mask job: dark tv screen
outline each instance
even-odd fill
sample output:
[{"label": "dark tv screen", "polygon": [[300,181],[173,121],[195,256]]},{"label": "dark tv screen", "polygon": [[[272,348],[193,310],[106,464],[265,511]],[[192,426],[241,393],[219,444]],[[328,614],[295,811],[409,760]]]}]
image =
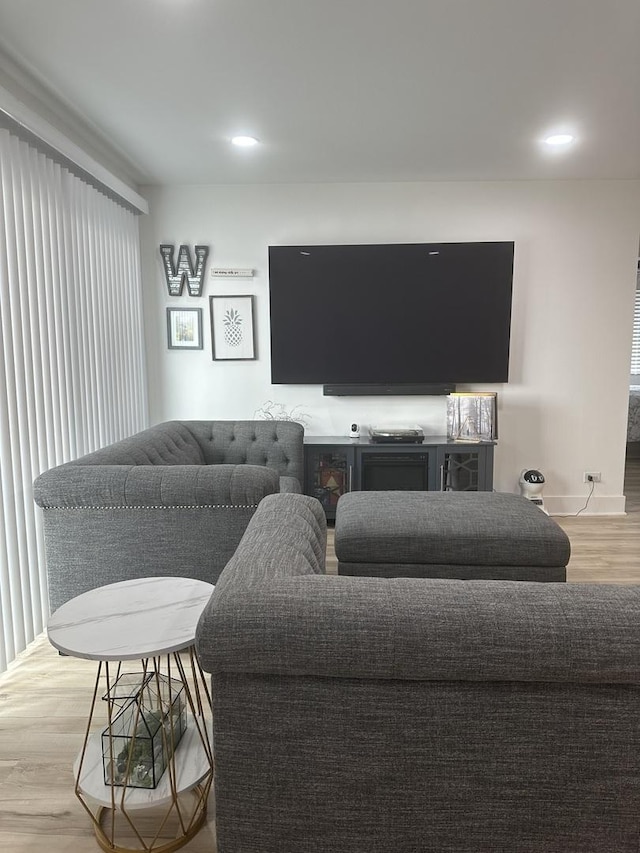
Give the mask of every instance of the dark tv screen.
[{"label": "dark tv screen", "polygon": [[269,259],[272,383],[277,384],[376,383],[495,383],[508,381],[514,242],[478,242],[474,243],[269,246]]}]

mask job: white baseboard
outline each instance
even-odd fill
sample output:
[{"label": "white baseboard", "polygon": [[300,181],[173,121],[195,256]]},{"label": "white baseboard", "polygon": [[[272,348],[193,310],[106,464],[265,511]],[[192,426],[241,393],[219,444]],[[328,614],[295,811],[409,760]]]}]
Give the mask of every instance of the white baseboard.
[{"label": "white baseboard", "polygon": [[624,495],[608,495],[600,496],[593,494],[587,503],[587,495],[573,496],[544,496],[544,506],[550,516],[573,516],[578,514],[582,516],[622,516],[626,515],[625,507],[626,499]]}]

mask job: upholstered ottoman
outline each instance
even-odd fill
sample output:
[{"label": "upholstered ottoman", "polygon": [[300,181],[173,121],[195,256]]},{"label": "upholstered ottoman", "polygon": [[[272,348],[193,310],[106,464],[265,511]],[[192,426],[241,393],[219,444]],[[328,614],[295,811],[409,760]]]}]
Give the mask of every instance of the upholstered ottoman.
[{"label": "upholstered ottoman", "polygon": [[570,549],[568,537],[556,522],[525,498],[511,494],[482,492],[428,492],[364,491],[345,494],[338,501],[335,526],[335,546],[339,574],[364,576],[547,581],[565,581]]}]

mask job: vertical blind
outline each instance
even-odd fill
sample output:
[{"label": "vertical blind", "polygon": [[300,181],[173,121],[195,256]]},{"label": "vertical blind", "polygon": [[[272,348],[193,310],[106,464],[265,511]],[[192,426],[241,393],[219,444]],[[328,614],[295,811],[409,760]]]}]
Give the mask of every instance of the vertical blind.
[{"label": "vertical blind", "polygon": [[40,512],[32,500],[32,481],[41,472],[146,427],[147,413],[138,222],[136,215],[10,131],[0,127],[0,599],[2,623],[0,638],[0,672],[43,629],[49,610]]}]

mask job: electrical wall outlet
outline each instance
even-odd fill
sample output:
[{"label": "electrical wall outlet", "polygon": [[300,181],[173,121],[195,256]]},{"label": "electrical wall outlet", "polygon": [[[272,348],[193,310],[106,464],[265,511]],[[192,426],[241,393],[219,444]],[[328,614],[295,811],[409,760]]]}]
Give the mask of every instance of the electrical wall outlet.
[{"label": "electrical wall outlet", "polygon": [[597,483],[601,482],[601,472],[589,471],[590,472],[585,471],[583,475],[583,482],[588,483]]}]

